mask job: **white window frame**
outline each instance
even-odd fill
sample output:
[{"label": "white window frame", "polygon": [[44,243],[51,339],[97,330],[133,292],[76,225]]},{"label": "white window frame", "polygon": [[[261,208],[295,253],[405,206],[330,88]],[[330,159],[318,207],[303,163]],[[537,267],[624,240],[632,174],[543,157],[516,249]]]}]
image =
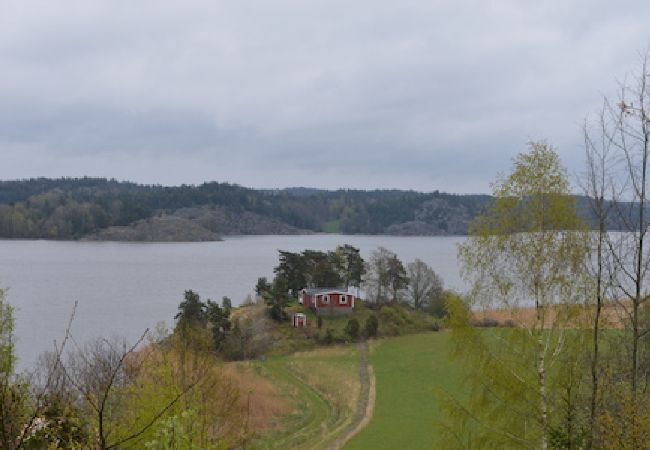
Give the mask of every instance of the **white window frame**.
[{"label": "white window frame", "polygon": [[346,294],[340,294],[339,300],[339,304],[342,305],[348,305],[348,298]]},{"label": "white window frame", "polygon": [[330,296],[328,295],[323,295],[323,303],[325,304],[329,304],[330,302]]}]

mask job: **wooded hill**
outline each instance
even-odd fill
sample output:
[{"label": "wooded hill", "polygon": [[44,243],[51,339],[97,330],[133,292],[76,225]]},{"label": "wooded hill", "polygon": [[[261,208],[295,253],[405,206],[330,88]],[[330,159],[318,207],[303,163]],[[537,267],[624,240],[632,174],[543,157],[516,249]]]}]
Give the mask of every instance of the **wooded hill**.
[{"label": "wooded hill", "polygon": [[491,199],[489,195],[455,195],[436,191],[428,193],[394,190],[340,190],[332,191],[304,188],[290,188],[279,190],[257,190],[226,183],[211,182],[198,185],[167,186],[138,184],[110,179],[85,177],[52,179],[44,178],[0,182],[0,238],[92,239],[109,240],[217,240],[219,235],[240,234],[294,234],[314,232],[336,232],[346,234],[435,235],[466,235],[468,221],[484,209]]}]

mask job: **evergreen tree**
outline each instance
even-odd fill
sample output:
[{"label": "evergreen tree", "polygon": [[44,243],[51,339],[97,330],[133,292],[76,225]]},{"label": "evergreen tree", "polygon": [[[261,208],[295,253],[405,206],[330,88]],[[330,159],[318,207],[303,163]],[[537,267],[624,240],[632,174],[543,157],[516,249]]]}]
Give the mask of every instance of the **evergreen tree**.
[{"label": "evergreen tree", "polygon": [[232,309],[232,302],[230,298],[226,296],[225,295],[222,299],[222,308],[227,311],[228,311],[228,314]]},{"label": "evergreen tree", "polygon": [[215,302],[208,300],[206,307],[206,315],[207,321],[210,325],[212,334],[214,349],[216,351],[220,351],[227,336],[227,332],[231,330],[230,313],[230,309],[222,308]]},{"label": "evergreen tree", "polygon": [[287,315],[284,308],[288,305],[290,299],[288,294],[289,290],[287,284],[286,279],[282,277],[275,277],[270,289],[263,295],[271,318],[279,322],[285,321],[287,319]]},{"label": "evergreen tree", "polygon": [[184,300],[179,304],[178,311],[174,318],[177,322],[177,325],[188,326],[191,328],[204,328],[206,324],[206,306],[204,302],[202,302],[199,295],[191,290],[187,290],[184,294]]}]

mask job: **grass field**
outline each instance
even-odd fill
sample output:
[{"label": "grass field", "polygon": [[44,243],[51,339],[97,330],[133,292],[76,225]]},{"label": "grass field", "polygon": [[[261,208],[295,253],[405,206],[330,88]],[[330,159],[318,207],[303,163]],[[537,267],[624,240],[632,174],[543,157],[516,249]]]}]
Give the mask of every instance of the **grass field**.
[{"label": "grass field", "polygon": [[383,449],[427,449],[438,448],[435,422],[440,419],[441,412],[435,396],[436,389],[444,389],[456,393],[460,391],[461,372],[459,367],[448,360],[448,333],[442,332],[413,335],[383,340],[377,343],[371,353],[369,362],[373,366],[377,385],[377,395],[374,414],[370,424],[349,442],[343,449],[348,450]]},{"label": "grass field", "polygon": [[[442,448],[438,445],[436,424],[442,417],[436,394],[440,389],[452,392],[455,396],[461,393],[462,374],[460,367],[448,359],[449,334],[445,332],[418,334],[370,341],[369,363],[374,371],[376,387],[374,413],[368,425],[345,445],[345,450],[382,449],[421,449]],[[258,371],[293,408],[277,417],[274,428],[260,434],[251,447],[257,449],[326,449],[354,423],[355,409],[360,395],[359,368],[359,350],[353,345],[341,345],[270,358],[266,361],[253,363]]]}]

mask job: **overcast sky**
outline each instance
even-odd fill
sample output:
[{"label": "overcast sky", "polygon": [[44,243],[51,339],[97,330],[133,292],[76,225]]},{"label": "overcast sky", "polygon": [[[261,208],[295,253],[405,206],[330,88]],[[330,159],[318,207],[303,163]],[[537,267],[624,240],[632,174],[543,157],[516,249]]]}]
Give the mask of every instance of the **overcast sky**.
[{"label": "overcast sky", "polygon": [[102,176],[148,183],[172,184],[226,181],[254,187],[395,188],[457,192],[487,192],[497,172],[508,170],[513,155],[524,150],[528,140],[545,139],[556,146],[570,172],[580,172],[583,157],[581,125],[586,115],[599,108],[603,95],[612,95],[625,74],[638,66],[639,54],[650,42],[650,5],[649,1],[573,0],[532,1],[294,0],[167,1],[95,0],[64,1],[0,0],[0,179],[12,179],[37,176]]}]

